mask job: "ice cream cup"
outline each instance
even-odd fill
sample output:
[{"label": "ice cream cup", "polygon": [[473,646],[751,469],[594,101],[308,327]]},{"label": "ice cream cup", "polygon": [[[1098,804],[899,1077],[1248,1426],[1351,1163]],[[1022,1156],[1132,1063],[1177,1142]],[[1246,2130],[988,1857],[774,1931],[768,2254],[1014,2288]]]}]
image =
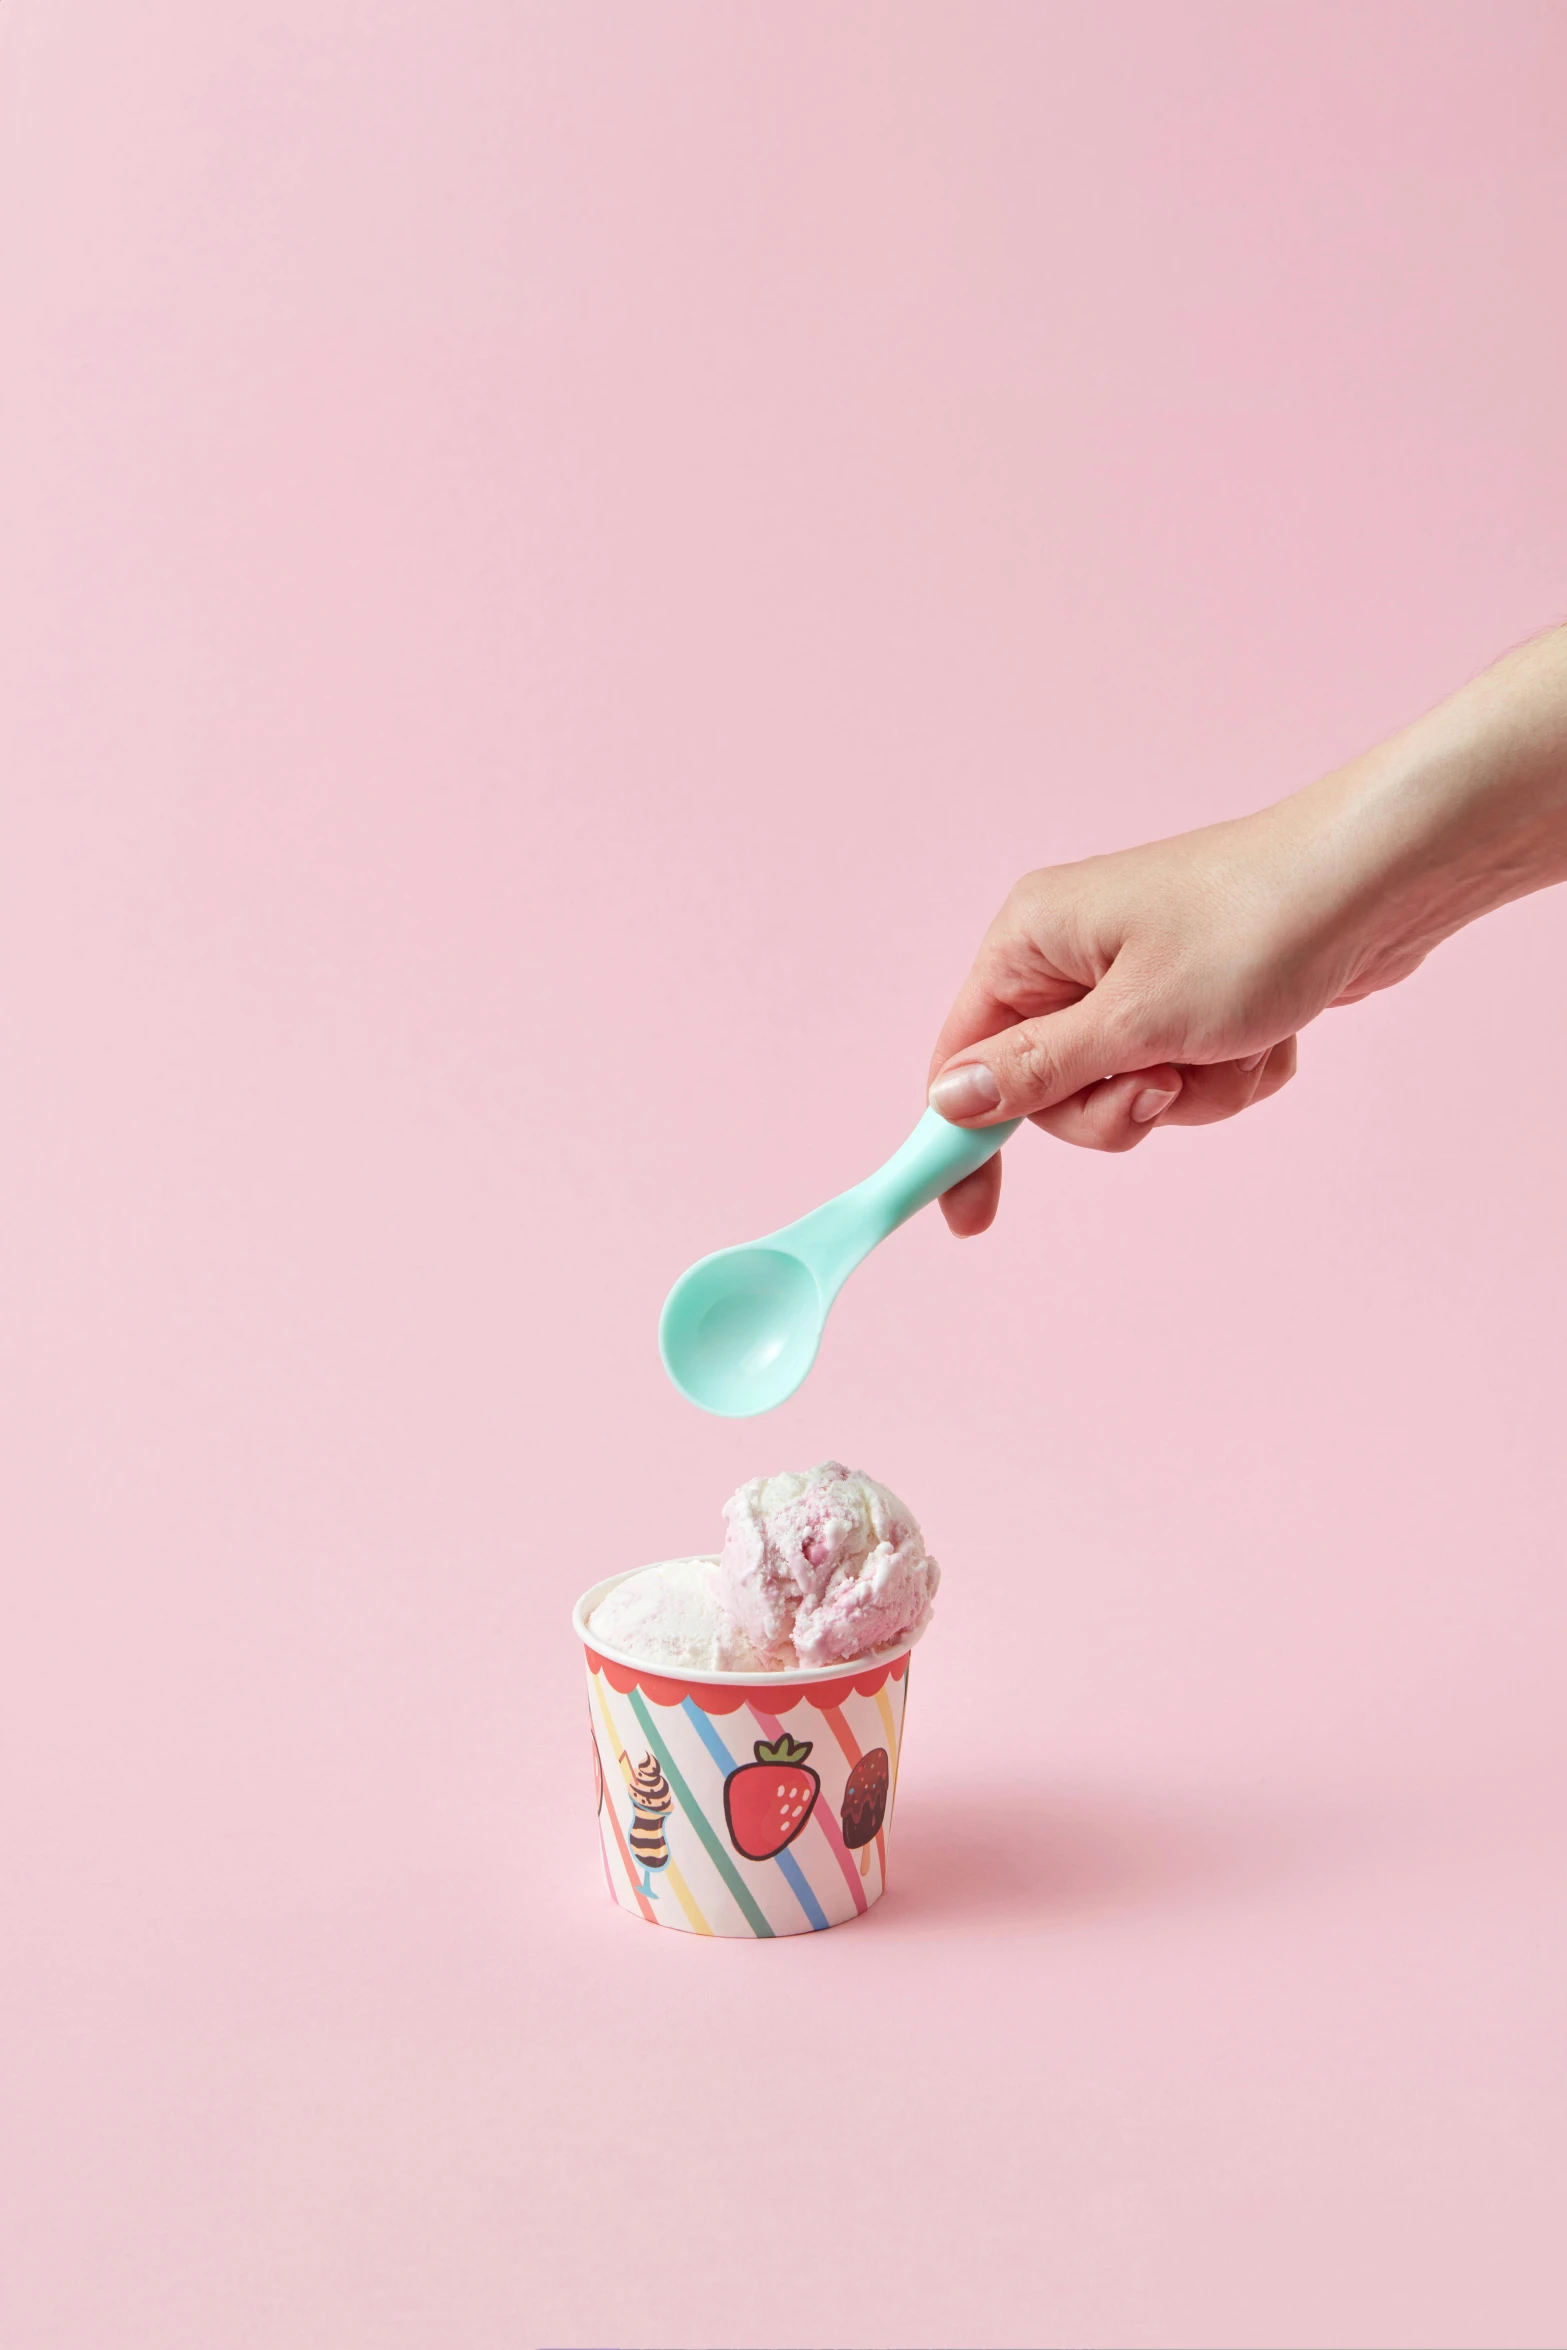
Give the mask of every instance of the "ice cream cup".
[{"label": "ice cream cup", "polygon": [[826,1929],[862,1915],[884,1890],[912,1642],[894,1644],[855,1666],[671,1677],[594,1640],[587,1619],[623,1575],[597,1583],[577,1602],[572,1624],[585,1649],[595,1795],[602,1859],[614,1904],[651,1923],[698,1935],[765,1939]]}]

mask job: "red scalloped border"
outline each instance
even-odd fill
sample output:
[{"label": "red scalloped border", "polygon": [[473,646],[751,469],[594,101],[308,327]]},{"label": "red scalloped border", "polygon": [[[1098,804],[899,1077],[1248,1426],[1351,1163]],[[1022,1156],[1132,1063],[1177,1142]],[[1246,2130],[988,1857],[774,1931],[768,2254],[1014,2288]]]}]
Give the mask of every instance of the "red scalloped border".
[{"label": "red scalloped border", "polygon": [[750,1703],[779,1716],[804,1701],[824,1710],[841,1704],[852,1692],[871,1697],[890,1679],[901,1679],[908,1669],[909,1653],[865,1671],[818,1683],[781,1684],[775,1680],[755,1685],[725,1684],[668,1678],[607,1659],[585,1644],[586,1661],[591,1672],[601,1672],[616,1691],[625,1695],[638,1686],[650,1701],[664,1707],[677,1707],[688,1697],[709,1714],[729,1714]]}]

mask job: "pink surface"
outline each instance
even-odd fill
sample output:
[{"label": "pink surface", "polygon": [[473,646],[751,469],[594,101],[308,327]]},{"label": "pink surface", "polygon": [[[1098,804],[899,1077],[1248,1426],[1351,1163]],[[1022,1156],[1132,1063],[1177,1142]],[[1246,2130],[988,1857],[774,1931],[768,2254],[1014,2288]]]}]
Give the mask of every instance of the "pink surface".
[{"label": "pink surface", "polygon": [[[702,1420],[661,1379],[653,1322],[672,1274],[868,1170],[913,1121],[931,1036],[985,918],[1019,868],[1252,806],[1360,747],[1567,604],[1564,19],[1556,6],[607,8],[13,0],[0,16],[0,727],[5,1631],[0,2336],[29,2350],[502,2350],[503,2345],[1559,2344],[1567,2332],[1562,1481],[1566,904],[1537,898],[1458,940],[1406,989],[1312,1030],[1295,1087],[1255,1117],[1102,1162],[1020,1136],[998,1231],[965,1249],[927,1214],[854,1280],[803,1393],[761,1426]],[[696,1944],[616,1915],[595,1854],[573,1597],[610,1570],[707,1545],[741,1476],[837,1453],[907,1494],[948,1574],[913,1684],[891,1893],[863,1924],[778,1947]],[[1031,1669],[1005,1678],[979,1627],[1000,1593]],[[872,2006],[883,2063],[844,2066],[836,2019]]]}]

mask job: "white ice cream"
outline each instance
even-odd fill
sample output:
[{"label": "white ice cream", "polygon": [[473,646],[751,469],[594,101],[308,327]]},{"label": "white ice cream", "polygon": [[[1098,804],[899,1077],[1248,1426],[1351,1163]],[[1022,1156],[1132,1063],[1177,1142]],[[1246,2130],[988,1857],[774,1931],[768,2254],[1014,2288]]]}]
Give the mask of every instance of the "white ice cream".
[{"label": "white ice cream", "polygon": [[[642,1569],[620,1582],[595,1608],[589,1620],[589,1632],[607,1646],[639,1662],[693,1673],[769,1670],[715,1586],[719,1560],[708,1555],[665,1561]],[[793,1652],[773,1658],[771,1670],[794,1663]]]}]

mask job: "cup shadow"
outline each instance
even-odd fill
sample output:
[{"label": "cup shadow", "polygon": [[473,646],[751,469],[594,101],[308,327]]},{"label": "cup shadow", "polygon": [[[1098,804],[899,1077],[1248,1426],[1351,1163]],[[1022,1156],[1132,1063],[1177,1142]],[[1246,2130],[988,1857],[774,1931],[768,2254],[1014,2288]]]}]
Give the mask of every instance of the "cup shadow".
[{"label": "cup shadow", "polygon": [[1271,1882],[1315,1876],[1347,1849],[1344,1818],[1238,1795],[1233,1802],[1145,1798],[1124,1789],[1079,1789],[1043,1794],[998,1809],[994,1788],[977,1784],[922,1792],[899,1813],[889,1889],[906,1918],[937,1922],[951,1916],[992,1924],[1112,1913],[1187,1909]]}]

